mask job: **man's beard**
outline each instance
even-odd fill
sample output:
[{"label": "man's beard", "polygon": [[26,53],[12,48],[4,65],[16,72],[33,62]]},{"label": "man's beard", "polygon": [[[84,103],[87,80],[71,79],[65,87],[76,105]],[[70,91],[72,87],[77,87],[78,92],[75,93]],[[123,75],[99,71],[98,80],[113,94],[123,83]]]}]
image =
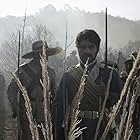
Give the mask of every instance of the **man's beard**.
[{"label": "man's beard", "polygon": [[85,64],[88,59],[88,64],[94,61],[96,57],[95,55],[95,57],[89,56],[83,56],[80,58],[83,63]]}]

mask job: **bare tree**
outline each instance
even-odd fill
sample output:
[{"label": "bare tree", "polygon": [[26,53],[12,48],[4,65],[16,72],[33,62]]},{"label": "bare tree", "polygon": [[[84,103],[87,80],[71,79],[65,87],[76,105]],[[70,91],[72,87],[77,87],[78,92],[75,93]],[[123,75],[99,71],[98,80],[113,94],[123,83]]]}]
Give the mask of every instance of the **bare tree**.
[{"label": "bare tree", "polygon": [[[59,46],[59,43],[56,41],[54,36],[45,26],[41,25],[35,25],[37,26],[30,28],[32,29],[27,32],[27,28],[26,30],[26,34],[24,34],[24,40],[22,36],[21,43],[22,44],[24,44],[24,48],[23,45],[21,46],[22,54],[24,54],[28,52],[32,49],[31,47],[33,42],[39,40],[43,40],[44,35],[45,37],[49,47],[54,47]],[[2,59],[6,65],[8,65],[11,70],[13,71],[17,68],[18,50],[18,32],[14,32],[9,35],[11,37],[2,44],[2,48],[0,50],[1,57],[0,59]],[[21,61],[22,63],[25,61]]]},{"label": "bare tree", "polygon": [[43,40],[45,35],[45,38],[49,47],[58,47],[59,44],[56,40],[54,36],[51,31],[48,30],[46,26],[39,24],[41,25],[36,25],[36,26],[32,28],[32,30],[31,34],[33,42],[35,40]]}]

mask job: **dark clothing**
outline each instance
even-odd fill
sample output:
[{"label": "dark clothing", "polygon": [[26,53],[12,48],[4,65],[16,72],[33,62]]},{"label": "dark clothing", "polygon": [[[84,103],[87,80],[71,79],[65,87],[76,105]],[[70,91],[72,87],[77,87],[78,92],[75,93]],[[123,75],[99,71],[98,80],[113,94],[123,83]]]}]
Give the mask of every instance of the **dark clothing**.
[{"label": "dark clothing", "polygon": [[[43,93],[43,88],[40,82],[40,79],[42,79],[42,69],[39,60],[38,61],[32,60],[30,63],[20,66],[19,73],[17,70],[16,72],[22,84],[26,89],[31,102],[33,118],[37,123],[38,124],[44,123],[44,118]],[[25,105],[24,104],[24,100],[23,96],[19,93],[18,94],[19,89],[14,79],[13,78],[8,87],[8,88],[7,92],[9,100],[11,104],[12,110],[14,114],[17,114],[17,95],[20,94],[19,111],[20,124],[20,128],[22,132],[22,136],[23,140],[28,140],[32,139],[29,127],[29,123],[27,118]],[[56,88],[55,83],[55,74],[54,69],[48,66],[49,88],[48,86],[50,93],[51,91],[52,100],[55,93]],[[41,134],[39,139],[43,140],[41,138]]]},{"label": "dark clothing", "polygon": [[[53,111],[55,118],[55,129],[56,139],[54,140],[65,140],[64,135],[64,128],[62,128],[63,123],[65,114],[67,112],[71,105],[73,97],[74,97],[78,90],[79,86],[76,87],[75,85],[75,81],[71,75],[69,70],[65,73],[64,74],[56,94],[56,99],[53,105]],[[100,111],[99,98],[101,97],[102,101],[103,100],[105,92],[105,88],[107,84],[111,68],[107,67],[106,69],[101,65],[99,68],[99,73],[97,77],[94,82],[97,86],[95,87],[99,88],[96,90],[98,93],[93,94],[90,98],[90,94],[87,94],[91,91],[88,91],[88,88],[85,88],[84,92],[83,92],[84,96],[79,107],[79,110],[86,111]],[[113,72],[111,84],[110,89],[110,93],[107,105],[109,107],[116,103],[120,94],[122,88],[122,84],[118,74],[114,68]],[[96,119],[90,119],[82,118],[82,120],[80,124],[78,125],[82,128],[83,127],[87,127],[87,129],[83,130],[83,140],[93,140],[98,120],[98,118]],[[100,86],[100,85],[104,85],[102,89],[101,91]],[[95,66],[93,64],[92,70]],[[79,67],[84,67],[80,65]],[[89,74],[90,72],[91,68],[90,70],[89,68]],[[103,93],[100,93],[98,92],[102,92]],[[85,91],[86,94],[84,94]]]},{"label": "dark clothing", "polygon": [[138,140],[138,138],[140,135],[140,96],[139,96],[136,103],[134,112],[132,118],[132,123],[133,127],[132,138],[134,140]]},{"label": "dark clothing", "polygon": [[129,74],[129,73],[131,70],[133,66],[134,60],[131,58],[130,58],[126,60],[125,63],[125,69],[128,74]]},{"label": "dark clothing", "polygon": [[6,111],[5,104],[6,106],[5,101],[5,88],[6,90],[5,85],[5,79],[4,75],[0,72],[0,138],[1,140],[4,139],[4,131],[6,119],[7,114],[5,113],[7,113]]},{"label": "dark clothing", "polygon": [[1,72],[0,74],[0,92],[2,92],[2,94],[5,90],[5,79],[3,74]]}]

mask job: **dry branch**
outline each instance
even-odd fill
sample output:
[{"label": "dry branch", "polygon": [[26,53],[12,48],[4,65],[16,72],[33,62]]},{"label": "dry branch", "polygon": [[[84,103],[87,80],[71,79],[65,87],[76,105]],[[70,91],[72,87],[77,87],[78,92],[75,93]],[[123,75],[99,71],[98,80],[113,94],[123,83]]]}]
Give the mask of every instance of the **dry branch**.
[{"label": "dry branch", "polygon": [[5,67],[4,68],[9,72],[16,82],[18,86],[21,91],[22,92],[18,92],[21,93],[25,101],[25,107],[27,112],[26,112],[28,120],[29,120],[29,127],[31,131],[32,136],[32,140],[39,140],[39,136],[38,131],[37,124],[34,122],[32,113],[32,109],[29,97],[28,96],[27,91],[23,85],[21,83],[19,79],[16,74],[15,74],[9,70],[9,68],[2,62],[4,61],[0,61],[4,64]]},{"label": "dry branch", "polygon": [[49,82],[48,84],[49,79],[48,74],[48,62],[46,54],[46,47],[44,47],[48,44],[45,42],[43,42],[43,55],[41,57],[41,61],[40,61],[42,68],[42,72],[43,84],[42,82],[43,86],[43,90],[44,102],[44,112],[45,122],[45,126],[44,130],[45,129],[47,133],[45,137],[46,140],[53,140],[52,126],[50,108],[51,101],[50,100],[50,96],[51,96],[49,91],[48,88]]},{"label": "dry branch", "polygon": [[131,70],[124,86],[123,90],[122,90],[120,98],[116,106],[113,110],[113,114],[112,112],[111,117],[106,127],[102,136],[100,140],[105,140],[108,133],[111,127],[113,121],[116,117],[122,106],[127,93],[129,87],[131,83],[133,77],[137,74],[139,66],[140,66],[140,51],[139,51],[136,61],[134,63],[132,70]]},{"label": "dry branch", "polygon": [[136,91],[134,90],[130,105],[129,110],[129,112],[126,125],[124,136],[123,140],[127,140],[125,139],[129,140],[133,130],[131,129],[133,128],[132,123],[132,116],[134,112],[135,107],[137,99],[140,94],[140,80],[139,82],[140,77],[139,76],[136,80]]},{"label": "dry branch", "polygon": [[82,130],[87,128],[76,128],[77,126],[81,121],[78,120],[79,107],[81,100],[83,97],[83,93],[85,84],[86,76],[87,69],[88,63],[88,59],[87,62],[86,62],[84,71],[80,81],[80,85],[78,91],[74,97],[71,105],[71,109],[72,109],[70,118],[71,118],[70,130],[69,131],[68,136],[68,140],[74,140],[82,134]]}]

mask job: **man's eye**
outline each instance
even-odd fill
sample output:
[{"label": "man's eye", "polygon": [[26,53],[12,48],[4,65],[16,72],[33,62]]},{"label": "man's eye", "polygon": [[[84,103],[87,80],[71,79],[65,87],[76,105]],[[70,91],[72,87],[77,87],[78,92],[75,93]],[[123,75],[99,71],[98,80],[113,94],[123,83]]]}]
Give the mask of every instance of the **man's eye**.
[{"label": "man's eye", "polygon": [[88,48],[90,49],[94,49],[95,51],[96,47],[95,45],[89,45]]},{"label": "man's eye", "polygon": [[86,49],[86,46],[83,45],[79,47],[82,49]]}]

